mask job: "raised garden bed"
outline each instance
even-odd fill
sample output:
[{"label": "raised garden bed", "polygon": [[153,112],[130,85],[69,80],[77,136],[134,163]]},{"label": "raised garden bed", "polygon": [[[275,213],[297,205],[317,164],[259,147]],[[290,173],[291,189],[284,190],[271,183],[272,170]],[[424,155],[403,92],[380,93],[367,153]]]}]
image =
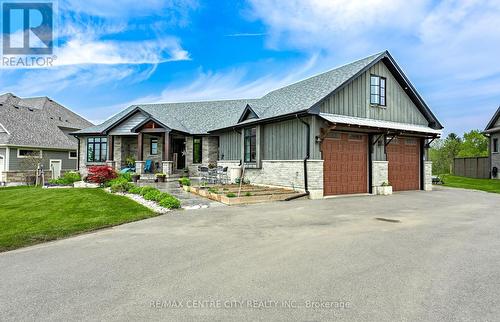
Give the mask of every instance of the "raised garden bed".
[{"label": "raised garden bed", "polygon": [[[290,189],[265,187],[263,186],[247,185],[243,185],[240,192],[239,185],[213,185],[209,186],[190,186],[190,192],[228,205],[249,204],[276,201],[281,201],[300,194],[297,192]],[[238,197],[239,190],[240,193]]]}]

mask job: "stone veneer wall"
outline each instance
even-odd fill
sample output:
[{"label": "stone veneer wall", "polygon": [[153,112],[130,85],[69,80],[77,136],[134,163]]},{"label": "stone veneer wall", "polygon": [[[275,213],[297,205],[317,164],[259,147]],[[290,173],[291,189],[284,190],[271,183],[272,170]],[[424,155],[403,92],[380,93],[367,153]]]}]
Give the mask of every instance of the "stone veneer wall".
[{"label": "stone veneer wall", "polygon": [[[163,146],[162,137],[145,134],[143,136],[143,161],[149,160],[153,160],[154,172],[161,172],[162,170],[162,160]],[[151,151],[151,139],[153,138],[157,138],[158,140],[158,152],[155,156],[150,153]]]},{"label": "stone veneer wall", "polygon": [[[28,176],[33,176],[35,175],[35,171],[7,171],[3,172],[3,179],[7,186],[8,185],[24,185],[26,184],[26,180]],[[44,171],[45,177],[45,183],[48,183],[49,180],[52,179],[52,171],[50,170],[46,170]],[[72,170],[61,170],[61,177],[65,173],[70,171]]]},{"label": "stone veneer wall", "polygon": [[433,187],[432,186],[432,161],[424,161],[424,190],[427,191],[432,191]]},{"label": "stone veneer wall", "polygon": [[377,190],[376,188],[382,186],[383,183],[389,183],[388,176],[388,165],[389,165],[388,161],[372,161],[372,190],[375,194]]},{"label": "stone veneer wall", "polygon": [[189,169],[190,176],[198,176],[198,166],[202,165],[206,166],[210,163],[216,164],[218,157],[218,138],[214,137],[204,136],[202,139],[202,164],[193,164],[193,137],[186,137],[186,165]]},{"label": "stone veneer wall", "polygon": [[[257,184],[281,187],[292,188],[298,191],[304,191],[304,164],[303,160],[262,160],[262,166],[258,169],[245,169],[244,177],[249,180],[251,184]],[[323,160],[308,160],[307,164],[308,170],[308,187],[311,199],[323,198]],[[219,165],[224,163],[224,161],[219,161]]]}]

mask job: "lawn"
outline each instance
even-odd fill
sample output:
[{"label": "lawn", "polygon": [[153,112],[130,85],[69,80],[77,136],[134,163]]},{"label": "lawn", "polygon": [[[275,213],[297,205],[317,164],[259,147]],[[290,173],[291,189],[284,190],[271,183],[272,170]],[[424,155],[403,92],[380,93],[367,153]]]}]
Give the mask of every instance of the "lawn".
[{"label": "lawn", "polygon": [[80,233],[155,216],[156,214],[147,208],[125,197],[110,194],[100,189],[46,189],[27,187],[17,187],[13,188],[0,188],[0,252],[47,241],[61,238]]},{"label": "lawn", "polygon": [[480,190],[488,192],[500,193],[500,180],[488,179],[476,179],[464,177],[445,175],[443,178],[445,187],[446,186],[460,188]]}]

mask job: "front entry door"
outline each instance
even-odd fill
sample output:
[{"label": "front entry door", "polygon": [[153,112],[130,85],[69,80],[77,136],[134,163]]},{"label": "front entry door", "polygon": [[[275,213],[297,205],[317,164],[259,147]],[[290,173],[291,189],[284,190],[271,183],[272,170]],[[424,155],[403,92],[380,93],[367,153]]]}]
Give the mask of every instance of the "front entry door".
[{"label": "front entry door", "polygon": [[61,160],[50,160],[50,168],[52,172],[52,179],[57,179],[61,176],[61,172],[62,164]]},{"label": "front entry door", "polygon": [[184,169],[185,167],[185,139],[183,138],[174,138],[172,141],[172,153],[177,155],[177,165],[176,169]]}]

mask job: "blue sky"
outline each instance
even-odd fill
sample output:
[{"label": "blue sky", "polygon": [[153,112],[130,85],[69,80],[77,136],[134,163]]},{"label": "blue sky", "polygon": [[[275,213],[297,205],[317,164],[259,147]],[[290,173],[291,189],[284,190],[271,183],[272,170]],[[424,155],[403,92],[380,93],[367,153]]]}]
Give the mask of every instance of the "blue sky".
[{"label": "blue sky", "polygon": [[390,51],[446,128],[446,132],[461,132],[475,128],[483,128],[500,103],[500,64],[497,56],[500,51],[500,1],[450,0],[439,1],[423,0],[348,0],[292,0],[282,1],[260,0],[231,1],[173,0],[126,0],[118,1],[86,0],[59,0],[57,7],[58,58],[55,67],[43,69],[0,69],[1,92],[12,92],[20,96],[48,96],[95,122],[100,122],[131,104],[140,103],[259,97],[268,91],[315,74],[386,49]]}]

